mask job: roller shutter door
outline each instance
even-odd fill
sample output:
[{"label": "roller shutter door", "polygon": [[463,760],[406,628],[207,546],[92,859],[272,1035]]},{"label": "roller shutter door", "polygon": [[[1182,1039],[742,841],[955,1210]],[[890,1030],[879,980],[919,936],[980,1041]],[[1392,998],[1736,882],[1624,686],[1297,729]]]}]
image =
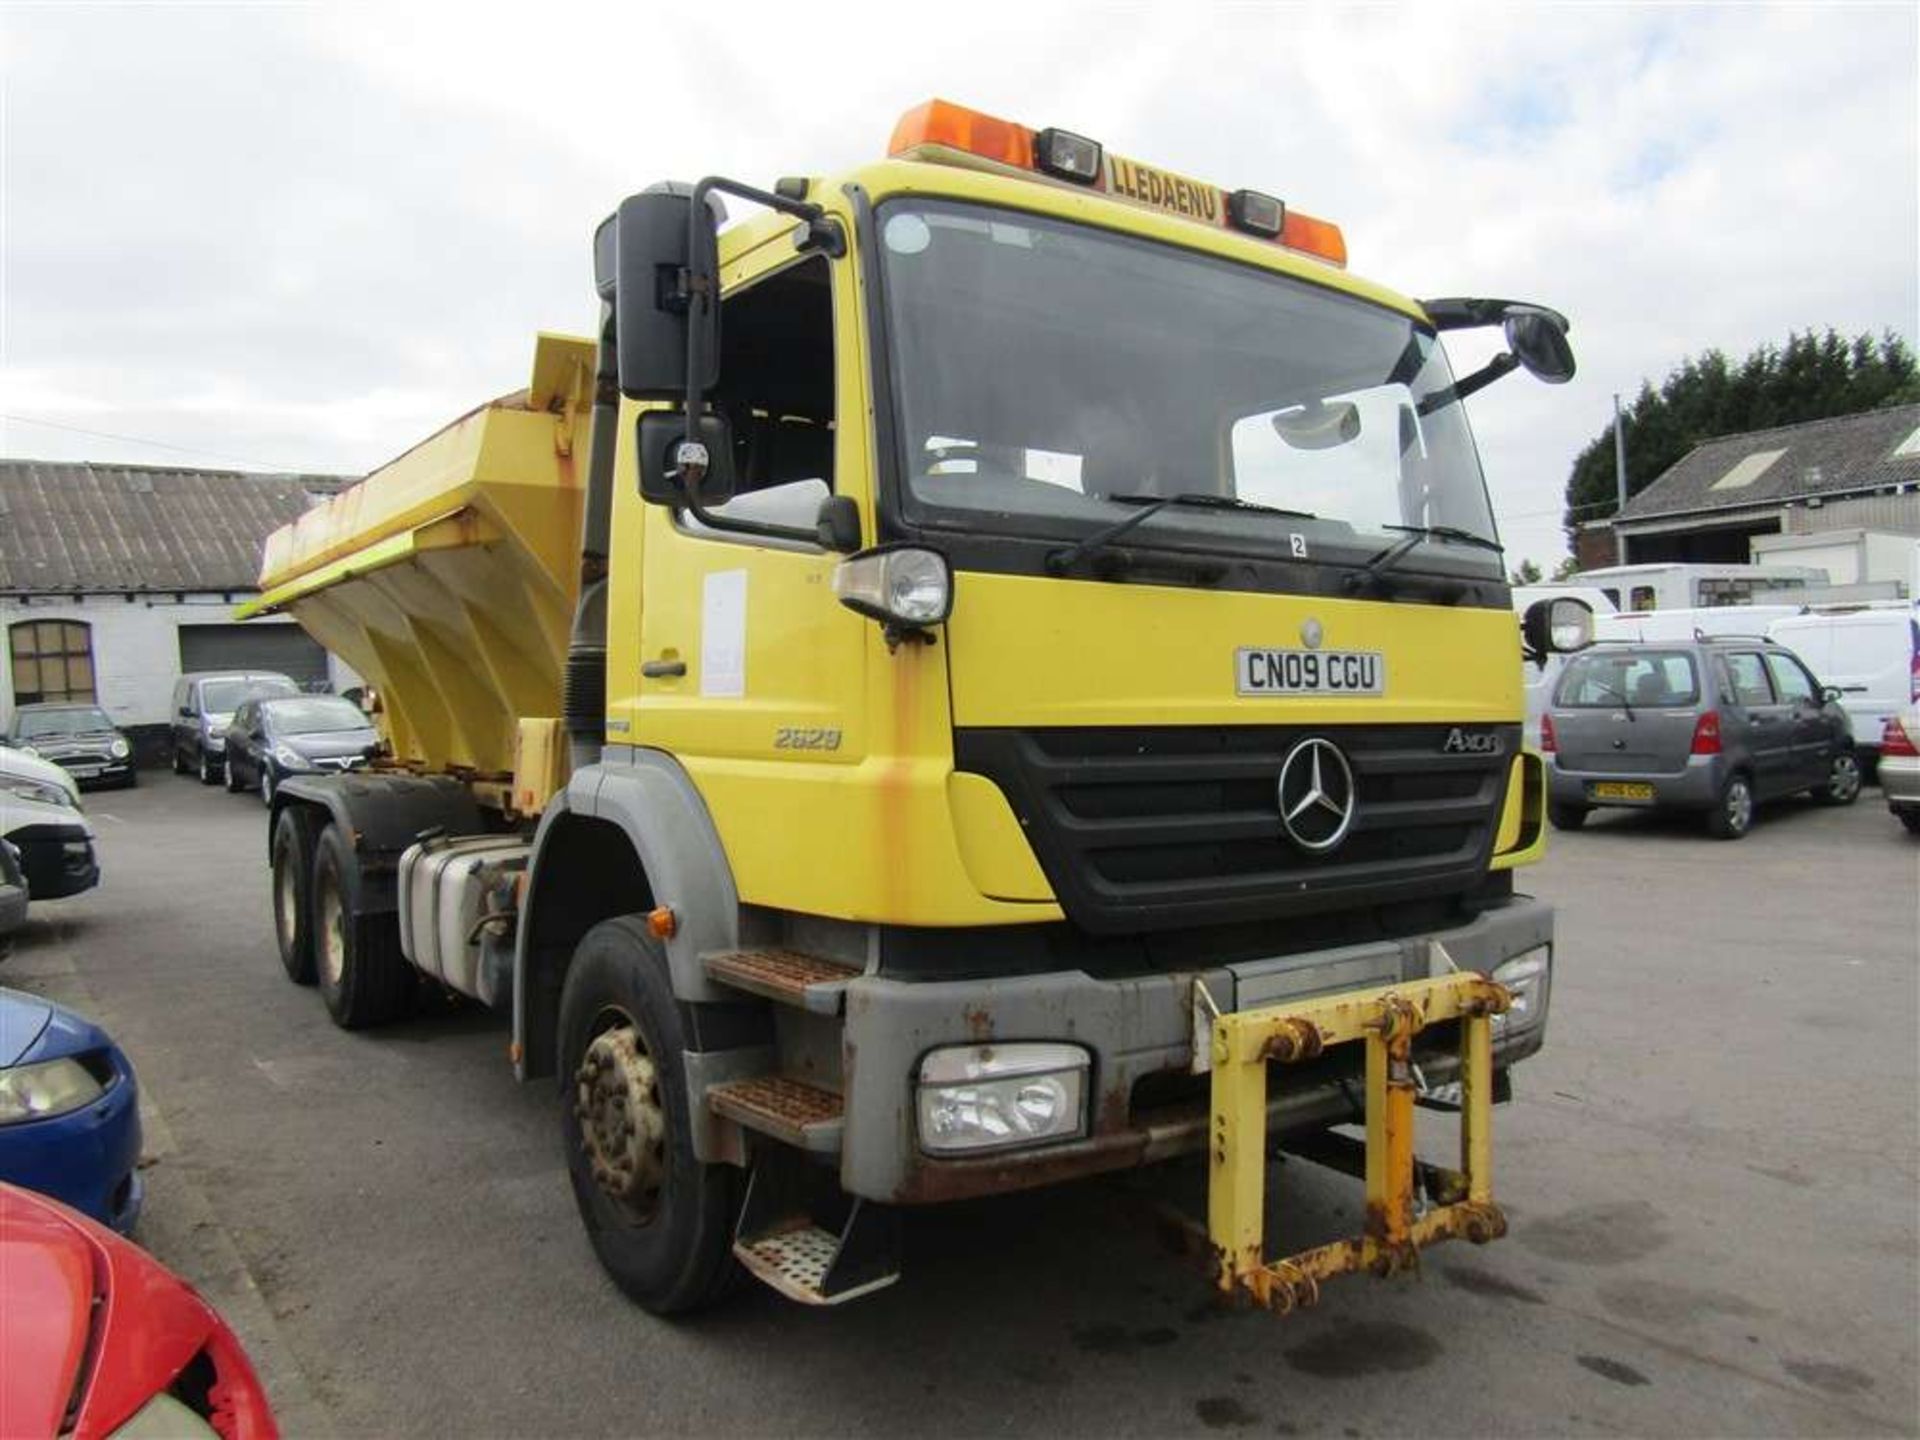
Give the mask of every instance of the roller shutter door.
[{"label": "roller shutter door", "polygon": [[304,687],[324,687],[329,679],[327,652],[294,623],[184,624],[178,627],[181,673],[204,671],[273,671],[286,674]]}]

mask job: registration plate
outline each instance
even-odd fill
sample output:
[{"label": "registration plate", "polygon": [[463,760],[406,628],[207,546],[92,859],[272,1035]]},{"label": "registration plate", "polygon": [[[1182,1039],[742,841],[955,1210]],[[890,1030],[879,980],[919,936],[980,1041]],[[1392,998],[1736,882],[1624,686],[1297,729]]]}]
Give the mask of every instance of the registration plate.
[{"label": "registration plate", "polygon": [[1590,796],[1597,800],[1652,802],[1655,797],[1654,787],[1651,783],[1629,782],[1598,782],[1590,785]]},{"label": "registration plate", "polygon": [[1236,689],[1241,696],[1264,697],[1383,695],[1385,690],[1384,656],[1379,652],[1242,648],[1236,652]]},{"label": "registration plate", "polygon": [[75,766],[69,772],[75,779],[82,779],[97,778],[102,772],[103,767],[97,766]]}]

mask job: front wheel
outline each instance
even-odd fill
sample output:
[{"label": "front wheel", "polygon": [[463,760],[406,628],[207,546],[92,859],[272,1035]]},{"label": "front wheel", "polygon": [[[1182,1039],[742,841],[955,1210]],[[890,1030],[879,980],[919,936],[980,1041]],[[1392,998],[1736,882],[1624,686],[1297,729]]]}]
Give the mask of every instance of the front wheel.
[{"label": "front wheel", "polygon": [[680,1008],[672,993],[664,948],[637,917],[620,917],[594,926],[576,948],[558,1011],[561,1119],[570,1179],[583,1224],[603,1266],[624,1292],[649,1311],[662,1315],[693,1311],[720,1298],[734,1275],[731,1228],[738,1212],[738,1170],[694,1158],[682,1053],[689,1047]]},{"label": "front wheel", "polygon": [[1920,809],[1902,809],[1896,813],[1903,826],[1911,833],[1920,835]]},{"label": "front wheel", "polygon": [[1728,777],[1707,816],[1709,832],[1717,839],[1736,840],[1744,837],[1751,828],[1754,810],[1754,801],[1750,782],[1745,775],[1737,773]]},{"label": "front wheel", "polygon": [[201,785],[212,786],[220,780],[222,767],[214,763],[206,749],[202,747],[199,753],[197,765],[197,776]]},{"label": "front wheel", "polygon": [[1588,807],[1567,802],[1550,801],[1548,805],[1548,818],[1551,825],[1556,829],[1563,831],[1573,831],[1582,829],[1590,812]]},{"label": "front wheel", "polygon": [[343,1029],[356,1029],[396,1019],[408,1012],[415,992],[413,973],[400,948],[397,917],[393,913],[357,914],[357,870],[352,848],[338,826],[329,822],[319,837],[314,861],[311,909],[317,977],[322,998],[332,1019]]},{"label": "front wheel", "polygon": [[1824,805],[1835,806],[1851,805],[1858,797],[1862,782],[1860,764],[1851,749],[1838,752],[1832,756],[1825,780],[1811,792],[1816,801]]},{"label": "front wheel", "polygon": [[275,781],[271,761],[263,761],[259,769],[258,786],[261,801],[270,807],[277,787]]},{"label": "front wheel", "polygon": [[243,787],[239,772],[236,753],[229,751],[223,771],[225,788],[228,793],[239,793]]}]

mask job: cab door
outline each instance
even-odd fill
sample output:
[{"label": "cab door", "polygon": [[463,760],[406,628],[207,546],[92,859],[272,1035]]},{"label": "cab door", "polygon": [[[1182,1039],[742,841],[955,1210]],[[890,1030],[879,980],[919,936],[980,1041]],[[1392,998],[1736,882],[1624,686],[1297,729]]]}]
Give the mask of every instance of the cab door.
[{"label": "cab door", "polygon": [[[750,536],[707,528],[688,514],[622,494],[616,504],[616,533],[639,531],[644,555],[636,618],[616,591],[609,616],[616,627],[632,619],[637,633],[611,635],[612,667],[632,688],[610,706],[610,738],[668,751],[687,768],[705,799],[726,847],[742,900],[769,905],[817,904],[823,887],[839,882],[832,839],[841,791],[834,779],[868,754],[862,699],[869,623],[837,602],[831,576],[841,557],[811,542]],[[787,234],[723,266],[721,379],[711,403],[731,424],[737,492],[716,514],[811,529],[827,496],[848,493],[858,502],[870,534],[872,505],[864,440],[864,389],[842,328],[856,312],[849,265],[816,254],[795,260]],[[619,651],[638,640],[630,670]]]}]

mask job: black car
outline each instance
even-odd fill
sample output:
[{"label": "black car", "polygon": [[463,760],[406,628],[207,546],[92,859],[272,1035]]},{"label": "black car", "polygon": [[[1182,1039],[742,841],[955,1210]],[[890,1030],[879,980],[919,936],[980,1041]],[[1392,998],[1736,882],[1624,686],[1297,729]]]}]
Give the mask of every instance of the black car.
[{"label": "black car", "polygon": [[365,766],[381,753],[381,740],[367,716],[353,703],[338,696],[297,696],[249,700],[240,706],[226,735],[225,785],[231,792],[252,786],[268,801],[280,782],[291,774],[336,773]]},{"label": "black car", "polygon": [[137,781],[132,744],[98,705],[79,703],[26,704],[16,709],[7,733],[7,744],[63,767],[80,783],[134,785]]}]

